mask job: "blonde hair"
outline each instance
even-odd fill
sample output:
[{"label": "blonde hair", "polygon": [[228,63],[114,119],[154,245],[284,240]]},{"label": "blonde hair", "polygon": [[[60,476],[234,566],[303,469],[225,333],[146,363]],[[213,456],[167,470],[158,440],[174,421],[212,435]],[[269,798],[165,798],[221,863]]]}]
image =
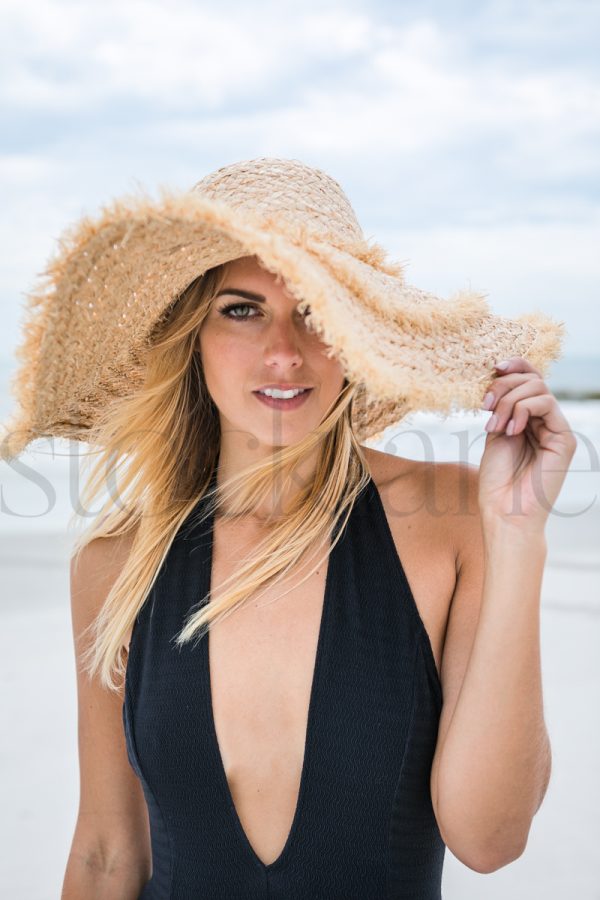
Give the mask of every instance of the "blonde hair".
[{"label": "blonde hair", "polygon": [[[74,542],[73,562],[75,566],[82,549],[95,538],[124,535],[135,529],[128,558],[89,628],[93,639],[80,657],[90,678],[98,673],[103,687],[117,692],[125,677],[127,652],[123,641],[149,594],[177,532],[202,497],[207,498],[205,518],[226,508],[227,519],[251,514],[278,484],[283,491],[290,483],[300,462],[316,450],[317,464],[313,480],[299,489],[289,510],[268,529],[266,537],[219,588],[224,590],[218,602],[198,597],[200,608],[189,617],[177,638],[177,645],[201,638],[213,621],[218,621],[240,606],[249,596],[284,579],[310,546],[328,546],[323,557],[317,561],[300,583],[310,577],[338,542],[355,500],[369,479],[369,468],[352,426],[352,405],[360,385],[347,381],[317,428],[293,445],[275,449],[272,456],[253,464],[219,486],[209,489],[218,463],[221,436],[218,411],[207,390],[197,340],[198,332],[226,275],[227,263],[210,269],[191,283],[163,313],[150,333],[145,351],[145,381],[140,388],[107,404],[91,431],[88,443],[95,448],[89,459],[95,459],[81,493],[85,508],[106,488],[106,481],[117,488],[115,497],[109,497],[92,523]],[[338,524],[337,533],[329,546],[330,533]]]}]

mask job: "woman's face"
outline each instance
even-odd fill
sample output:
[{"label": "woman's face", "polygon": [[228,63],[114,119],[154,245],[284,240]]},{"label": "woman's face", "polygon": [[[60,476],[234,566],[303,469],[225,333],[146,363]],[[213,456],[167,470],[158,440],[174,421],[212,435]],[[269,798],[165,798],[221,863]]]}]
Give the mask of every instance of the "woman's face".
[{"label": "woman's face", "polygon": [[[339,360],[325,356],[326,346],[314,332],[310,332],[296,306],[298,302],[286,289],[282,279],[263,269],[255,256],[246,256],[228,263],[227,276],[222,288],[215,298],[199,332],[199,346],[208,390],[220,413],[223,438],[230,431],[242,438],[246,435],[268,447],[283,446],[299,441],[318,424],[343,387],[344,375]],[[258,389],[276,385],[285,389],[298,386],[310,388],[299,399],[272,401],[259,395]]]}]

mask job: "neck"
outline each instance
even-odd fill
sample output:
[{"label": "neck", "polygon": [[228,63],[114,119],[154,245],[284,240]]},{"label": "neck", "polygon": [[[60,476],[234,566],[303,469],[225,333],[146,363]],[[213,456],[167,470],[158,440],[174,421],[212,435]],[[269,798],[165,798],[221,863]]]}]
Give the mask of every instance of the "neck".
[{"label": "neck", "polygon": [[[280,479],[276,479],[271,491],[254,509],[247,519],[257,524],[262,524],[270,520],[284,516],[290,509],[293,502],[311,481],[314,477],[318,460],[318,454],[316,450],[311,456],[304,458],[296,467],[292,479],[285,484],[281,483]],[[226,452],[222,448],[218,459],[216,478],[216,483],[218,487],[237,475],[258,459],[243,460]],[[226,506],[221,513],[227,515]]]}]

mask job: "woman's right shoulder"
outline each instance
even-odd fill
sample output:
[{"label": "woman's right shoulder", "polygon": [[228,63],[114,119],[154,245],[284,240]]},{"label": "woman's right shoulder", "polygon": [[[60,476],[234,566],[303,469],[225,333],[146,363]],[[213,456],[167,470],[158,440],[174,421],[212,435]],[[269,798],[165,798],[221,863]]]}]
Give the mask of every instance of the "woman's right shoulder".
[{"label": "woman's right shoulder", "polygon": [[[77,630],[84,628],[97,616],[107,596],[120,574],[128,559],[137,529],[137,525],[124,534],[93,538],[81,550],[70,558],[70,586],[73,623]],[[126,634],[123,641],[124,647],[128,649],[130,634]]]},{"label": "woman's right shoulder", "polygon": [[96,537],[83,546],[79,552],[71,556],[70,563],[71,576],[84,584],[92,582],[104,585],[108,583],[112,584],[120,572],[128,557],[137,531],[137,525],[124,534]]}]

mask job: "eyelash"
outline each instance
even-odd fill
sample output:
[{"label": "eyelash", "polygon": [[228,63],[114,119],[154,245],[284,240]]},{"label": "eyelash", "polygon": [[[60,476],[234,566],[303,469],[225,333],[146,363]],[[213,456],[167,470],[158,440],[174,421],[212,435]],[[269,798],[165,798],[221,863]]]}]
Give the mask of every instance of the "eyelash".
[{"label": "eyelash", "polygon": [[247,303],[232,303],[223,307],[219,310],[219,314],[227,318],[238,319],[253,318],[255,317],[243,316],[230,316],[229,312],[234,309],[245,308],[253,309],[257,308]]},{"label": "eyelash", "polygon": [[[226,318],[233,319],[240,319],[240,320],[256,318],[255,316],[233,316],[229,315],[230,311],[234,309],[244,308],[253,309],[258,309],[253,304],[245,303],[232,303],[223,307],[219,310],[219,314]],[[310,308],[304,313],[303,318],[307,316],[310,310]]]}]

